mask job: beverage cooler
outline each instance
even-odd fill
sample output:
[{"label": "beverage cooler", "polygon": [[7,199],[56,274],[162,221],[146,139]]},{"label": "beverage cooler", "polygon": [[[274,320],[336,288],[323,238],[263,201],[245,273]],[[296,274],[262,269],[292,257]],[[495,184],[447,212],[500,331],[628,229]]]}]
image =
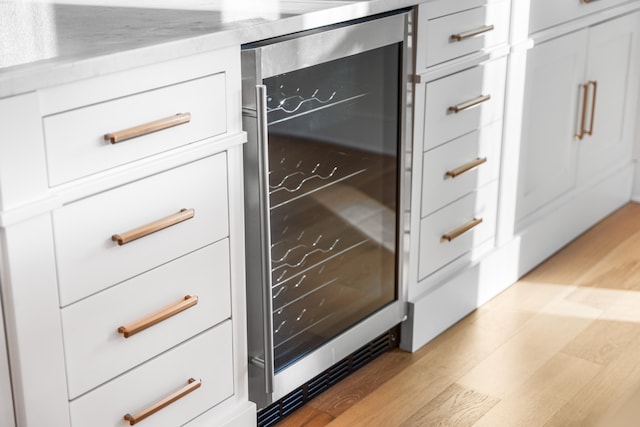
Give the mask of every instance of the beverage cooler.
[{"label": "beverage cooler", "polygon": [[320,392],[359,362],[387,349],[395,338],[389,331],[400,323],[405,314],[405,291],[402,281],[403,250],[402,245],[406,171],[405,166],[407,116],[404,111],[408,94],[407,70],[410,57],[408,38],[410,13],[405,11],[301,33],[244,46],[242,53],[244,126],[250,137],[245,147],[245,194],[250,398],[262,409],[258,424],[268,426],[289,410]]}]

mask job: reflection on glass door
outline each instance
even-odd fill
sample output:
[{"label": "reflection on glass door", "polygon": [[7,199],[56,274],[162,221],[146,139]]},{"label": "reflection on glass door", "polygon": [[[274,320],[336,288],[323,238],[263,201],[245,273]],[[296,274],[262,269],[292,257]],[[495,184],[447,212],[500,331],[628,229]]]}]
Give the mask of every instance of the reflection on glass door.
[{"label": "reflection on glass door", "polygon": [[400,44],[394,44],[348,57],[264,79],[267,90],[268,145],[274,354],[276,371],[280,370],[386,305],[397,299],[398,169],[399,142]]}]

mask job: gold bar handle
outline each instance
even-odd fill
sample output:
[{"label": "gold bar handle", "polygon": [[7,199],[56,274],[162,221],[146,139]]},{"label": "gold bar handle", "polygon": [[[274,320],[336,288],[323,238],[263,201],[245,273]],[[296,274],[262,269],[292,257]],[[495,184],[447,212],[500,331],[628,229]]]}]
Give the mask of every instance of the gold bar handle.
[{"label": "gold bar handle", "polygon": [[574,135],[575,140],[583,140],[585,133],[585,128],[587,108],[587,101],[588,89],[589,83],[585,84],[580,84],[582,95],[582,110],[579,127],[579,132]]},{"label": "gold bar handle", "polygon": [[126,129],[104,135],[104,139],[111,142],[112,145],[126,140],[145,135],[162,130],[190,122],[191,118],[190,113],[180,113],[175,115]]},{"label": "gold bar handle", "polygon": [[190,378],[187,385],[181,389],[139,413],[133,416],[129,414],[124,415],[124,419],[131,426],[136,424],[180,399],[201,387],[203,381]]},{"label": "gold bar handle", "polygon": [[491,95],[490,94],[486,95],[482,95],[478,97],[473,99],[448,108],[448,111],[454,113],[458,113],[469,109],[487,101],[491,99]]},{"label": "gold bar handle", "polygon": [[450,37],[452,41],[459,42],[470,38],[475,37],[494,30],[494,25],[486,25],[486,26],[452,35]]},{"label": "gold bar handle", "polygon": [[591,3],[597,0],[580,0],[580,3],[587,4]]},{"label": "gold bar handle", "polygon": [[150,327],[182,312],[198,304],[198,296],[187,295],[181,300],[157,311],[127,326],[121,326],[117,329],[118,333],[123,334],[124,338],[128,338]]},{"label": "gold bar handle", "polygon": [[166,217],[140,227],[121,234],[114,234],[111,239],[116,242],[121,246],[143,237],[190,219],[194,217],[195,213],[195,209],[182,209],[177,213]]},{"label": "gold bar handle", "polygon": [[473,218],[472,220],[465,224],[445,234],[441,238],[441,243],[446,241],[450,242],[465,233],[469,231],[484,221],[482,218]]},{"label": "gold bar handle", "polygon": [[595,111],[596,104],[597,88],[597,81],[590,81],[586,84],[593,86],[592,104],[591,109],[591,116],[589,130],[585,132],[587,135],[592,136],[593,134],[594,129]]},{"label": "gold bar handle", "polygon": [[485,157],[483,158],[478,158],[461,166],[446,172],[445,176],[452,178],[456,178],[456,177],[481,165],[487,162],[487,158]]}]

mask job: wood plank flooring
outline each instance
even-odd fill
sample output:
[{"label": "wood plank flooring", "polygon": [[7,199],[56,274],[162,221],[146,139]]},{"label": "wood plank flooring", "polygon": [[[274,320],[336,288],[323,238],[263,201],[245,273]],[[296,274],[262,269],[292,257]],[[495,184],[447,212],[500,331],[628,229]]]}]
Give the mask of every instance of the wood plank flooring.
[{"label": "wood plank flooring", "polygon": [[277,427],[472,426],[508,427],[519,426],[562,426],[627,427],[640,426],[640,204],[629,204],[610,216],[542,264],[514,285],[413,354],[397,350],[385,354],[312,401],[279,423]]}]

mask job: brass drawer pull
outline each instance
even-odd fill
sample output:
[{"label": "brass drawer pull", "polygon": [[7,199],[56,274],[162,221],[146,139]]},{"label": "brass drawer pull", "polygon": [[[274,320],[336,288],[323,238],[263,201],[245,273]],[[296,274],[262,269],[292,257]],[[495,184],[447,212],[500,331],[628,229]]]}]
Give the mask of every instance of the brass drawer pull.
[{"label": "brass drawer pull", "polygon": [[491,95],[489,94],[487,95],[482,95],[476,98],[448,108],[448,111],[454,113],[458,113],[469,109],[487,101],[491,99]]},{"label": "brass drawer pull", "polygon": [[445,234],[441,238],[441,242],[445,241],[450,242],[478,225],[483,222],[482,218],[477,219],[473,218],[472,220],[465,224]]},{"label": "brass drawer pull", "polygon": [[114,234],[111,239],[121,245],[129,243],[135,240],[172,226],[184,221],[188,220],[194,217],[195,213],[195,209],[183,209],[177,213],[129,231],[121,234]]},{"label": "brass drawer pull", "polygon": [[580,0],[580,3],[587,4],[591,3],[597,0]]},{"label": "brass drawer pull", "polygon": [[129,425],[134,425],[182,398],[201,387],[203,381],[190,378],[187,385],[178,391],[165,398],[139,413],[133,416],[129,414],[124,415],[124,420],[128,422]]},{"label": "brass drawer pull", "polygon": [[123,334],[124,338],[128,338],[148,328],[169,318],[198,304],[198,296],[187,295],[180,301],[157,311],[127,326],[121,326],[117,329],[118,333]]},{"label": "brass drawer pull", "polygon": [[459,167],[446,172],[445,176],[452,178],[456,178],[456,177],[481,165],[487,162],[487,158],[485,157],[483,158],[478,158]]},{"label": "brass drawer pull", "polygon": [[[594,128],[597,87],[597,81],[590,81],[580,85],[582,96],[581,106],[582,110],[580,117],[580,125],[579,132],[574,135],[575,140],[581,140],[584,138],[585,134],[591,136],[593,135]],[[585,128],[586,122],[589,91],[589,86],[593,86],[593,91],[591,109],[591,117],[588,131]]]},{"label": "brass drawer pull", "polygon": [[112,145],[126,140],[145,135],[162,130],[190,122],[191,118],[190,113],[180,113],[175,115],[126,129],[104,135],[104,139],[111,142]]},{"label": "brass drawer pull", "polygon": [[488,25],[475,29],[451,35],[451,41],[459,42],[494,30],[494,25]]},{"label": "brass drawer pull", "polygon": [[585,132],[587,135],[592,136],[593,134],[594,129],[595,111],[596,104],[597,86],[597,81],[590,81],[586,84],[593,86],[592,104],[591,111],[591,116],[589,130]]},{"label": "brass drawer pull", "polygon": [[580,84],[582,99],[581,105],[582,111],[580,117],[579,132],[574,135],[575,140],[583,140],[585,133],[586,114],[587,114],[588,93],[589,83],[585,84]]}]

